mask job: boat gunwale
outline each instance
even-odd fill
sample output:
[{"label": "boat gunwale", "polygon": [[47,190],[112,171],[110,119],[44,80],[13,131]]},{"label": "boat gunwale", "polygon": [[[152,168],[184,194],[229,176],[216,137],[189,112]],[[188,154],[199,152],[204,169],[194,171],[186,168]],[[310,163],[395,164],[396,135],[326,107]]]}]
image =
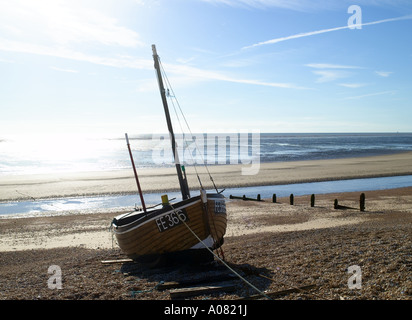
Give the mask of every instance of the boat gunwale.
[{"label": "boat gunwale", "polygon": [[[120,234],[130,231],[151,221],[159,217],[170,213],[175,211],[179,209],[185,208],[200,201],[200,196],[196,196],[198,197],[193,197],[189,199],[184,200],[174,204],[166,206],[160,209],[156,209],[152,211],[148,212],[141,212],[129,216],[122,219],[134,219],[130,222],[125,224],[117,225],[115,221],[121,221],[122,217],[118,220],[114,217],[113,224],[115,233]],[[117,231],[122,228],[126,228],[128,229],[122,232]],[[129,229],[133,224],[137,224],[133,228]],[[135,219],[132,218],[135,217]]]},{"label": "boat gunwale", "polygon": [[[115,217],[112,222],[114,234],[123,234],[131,231],[139,227],[160,217],[168,214],[177,210],[186,208],[191,205],[195,204],[200,201],[200,195],[175,203],[171,205],[166,206],[163,208],[155,210],[151,212],[141,212],[128,216],[123,219],[134,219],[130,222],[122,225],[117,225],[116,222],[121,221],[121,217],[118,221]],[[217,200],[221,198],[225,199],[223,195],[216,193],[211,194],[207,194],[207,198],[211,200]],[[132,218],[135,217],[135,219]]]}]

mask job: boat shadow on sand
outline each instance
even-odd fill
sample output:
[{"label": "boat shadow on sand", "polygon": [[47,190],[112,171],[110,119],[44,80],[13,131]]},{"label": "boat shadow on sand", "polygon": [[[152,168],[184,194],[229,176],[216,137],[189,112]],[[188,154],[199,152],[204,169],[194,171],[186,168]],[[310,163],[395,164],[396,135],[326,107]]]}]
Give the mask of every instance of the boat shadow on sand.
[{"label": "boat shadow on sand", "polygon": [[[123,263],[120,270],[125,276],[130,276],[156,283],[155,289],[160,291],[167,290],[173,290],[177,288],[212,286],[231,283],[230,290],[226,291],[225,289],[215,293],[210,294],[218,296],[223,293],[230,294],[243,298],[256,294],[257,292],[246,283],[243,279],[245,279],[262,292],[268,289],[272,281],[270,279],[272,271],[265,268],[259,268],[249,264],[236,264],[226,262],[227,266],[221,262],[217,260],[205,263],[199,263],[189,260],[181,261],[167,259],[167,263],[151,267],[146,264],[133,261]],[[134,292],[131,292],[132,296]]]}]

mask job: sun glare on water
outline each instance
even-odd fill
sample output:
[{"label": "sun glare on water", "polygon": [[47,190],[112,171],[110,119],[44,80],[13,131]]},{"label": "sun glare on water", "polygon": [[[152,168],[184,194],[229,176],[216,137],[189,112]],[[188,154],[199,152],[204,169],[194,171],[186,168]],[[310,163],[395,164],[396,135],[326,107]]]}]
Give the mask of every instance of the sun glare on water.
[{"label": "sun glare on water", "polygon": [[69,134],[37,134],[35,135],[27,135],[15,137],[5,140],[0,145],[0,173],[17,173],[28,174],[62,172],[99,171],[104,167],[108,167],[107,161],[110,161],[118,152],[121,157],[121,148],[125,149],[121,141],[114,139],[106,139],[101,137]]}]

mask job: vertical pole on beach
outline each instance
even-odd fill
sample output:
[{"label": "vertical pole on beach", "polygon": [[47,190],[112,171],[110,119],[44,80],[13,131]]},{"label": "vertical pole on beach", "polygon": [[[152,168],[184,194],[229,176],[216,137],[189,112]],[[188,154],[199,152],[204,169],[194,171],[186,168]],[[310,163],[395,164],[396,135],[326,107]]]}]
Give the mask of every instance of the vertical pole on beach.
[{"label": "vertical pole on beach", "polygon": [[315,205],[315,194],[312,194],[311,197],[311,207],[314,207]]},{"label": "vertical pole on beach", "polygon": [[272,202],[275,203],[276,203],[277,199],[276,198],[276,194],[273,194],[272,198]]},{"label": "vertical pole on beach", "polygon": [[290,196],[290,205],[294,205],[294,196],[292,193]]},{"label": "vertical pole on beach", "polygon": [[361,193],[360,198],[360,211],[362,211],[362,213],[365,209],[365,194],[363,193]]},{"label": "vertical pole on beach", "polygon": [[143,196],[138,178],[137,172],[135,166],[132,154],[128,137],[127,133],[125,133],[126,140],[130,157],[132,164],[133,169],[139,193],[143,209],[146,214],[146,208]]}]

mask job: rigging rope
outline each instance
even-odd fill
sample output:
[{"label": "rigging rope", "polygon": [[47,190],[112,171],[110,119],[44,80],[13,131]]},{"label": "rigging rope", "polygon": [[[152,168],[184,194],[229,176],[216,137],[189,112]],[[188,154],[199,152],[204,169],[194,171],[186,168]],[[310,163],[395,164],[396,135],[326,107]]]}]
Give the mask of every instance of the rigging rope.
[{"label": "rigging rope", "polygon": [[[184,130],[183,130],[177,110],[172,98],[175,100],[178,107],[193,140],[193,134],[178,101],[171,85],[161,62],[159,57],[159,64],[161,72],[166,84],[167,88],[167,92],[175,112],[181,130],[183,135],[183,141],[188,145],[184,134],[183,134]],[[204,166],[205,167],[215,189],[218,194],[219,192],[215,184],[212,176],[201,153],[195,138],[194,142],[197,151],[198,150]],[[189,152],[200,186],[202,190],[204,189],[196,166],[193,157],[193,153]],[[223,248],[219,248],[218,253],[224,258]],[[214,219],[211,219],[213,227],[216,233],[216,227]],[[173,93],[170,96],[170,90]],[[214,239],[215,245],[217,240]],[[208,213],[207,205],[206,210]]]},{"label": "rigging rope", "polygon": [[176,215],[179,219],[187,228],[196,238],[211,254],[215,257],[226,267],[240,279],[263,296],[269,300],[273,300],[271,298],[262,291],[255,286],[243,277],[226,263],[226,262],[214,253],[198,236],[188,225],[180,216],[175,209],[171,203],[170,205],[171,207],[176,214]]},{"label": "rigging rope", "polygon": [[[248,281],[232,268],[221,258],[212,251],[199,237],[180,216],[175,209],[171,203],[170,205],[176,215],[179,219],[186,227],[205,248],[224,265],[232,272],[249,286],[258,292],[263,296],[270,300],[271,298]],[[174,103],[172,98],[174,98],[182,116],[192,138],[193,138],[193,134],[176,97],[169,81],[165,72],[159,56],[159,63],[161,71],[164,77],[166,83],[168,87],[167,92],[174,109],[181,129],[183,133],[183,129]],[[214,181],[203,157],[195,139],[195,145],[197,150],[198,150],[204,166],[215,189],[217,193],[219,193]],[[195,170],[200,184],[203,189],[196,167],[196,165],[194,165]],[[194,164],[195,164],[192,153],[189,152]],[[215,230],[216,227],[212,218],[212,220]],[[187,143],[185,139],[184,134],[183,135],[183,140]],[[170,96],[170,90],[173,93]]]},{"label": "rigging rope", "polygon": [[[172,97],[175,100],[184,121],[192,139],[193,139],[193,134],[188,123],[177,98],[169,81],[159,57],[159,63],[163,76],[168,87],[169,97],[173,107],[182,132],[184,132],[174,103]],[[208,168],[201,152],[198,146],[196,139],[194,141],[196,150],[198,150],[202,161],[204,166],[216,192],[219,193],[216,185],[210,172]],[[195,163],[193,156],[191,152],[189,152],[192,159],[196,174],[198,178],[201,188],[203,188],[200,179]],[[183,141],[188,145],[184,133],[183,135]],[[171,90],[172,95],[169,94]]]},{"label": "rigging rope", "polygon": [[[159,64],[161,73],[165,83],[167,87],[167,96],[169,97],[176,115],[179,125],[183,135],[183,141],[188,147],[188,144],[185,138],[184,132],[176,106],[173,100],[175,100],[178,107],[186,125],[187,129],[188,129],[192,139],[193,139],[193,134],[188,123],[186,118],[178,101],[161,62],[159,57]],[[207,172],[215,190],[218,194],[219,192],[211,174],[207,166],[199,147],[197,143],[197,139],[194,140],[195,145],[195,149],[198,151],[201,158],[204,166]],[[195,160],[194,161],[192,152],[189,152],[200,186],[202,190],[204,189],[198,172]],[[224,259],[223,249],[220,247],[217,251],[222,257]],[[211,219],[213,227],[216,233],[216,227],[214,219]],[[207,204],[206,206],[206,213],[208,213]],[[213,239],[216,245],[217,240]]]},{"label": "rigging rope", "polygon": [[[174,102],[173,104],[173,99],[170,99],[171,102],[177,118],[180,128],[182,132],[182,135],[184,146],[188,147],[189,144],[188,143],[185,138],[184,131],[181,124],[180,119],[178,114]],[[195,164],[195,161],[191,152],[189,152],[189,154],[191,158],[196,175],[201,188],[203,189],[203,185],[202,185],[200,177],[198,172],[197,167]]]}]

